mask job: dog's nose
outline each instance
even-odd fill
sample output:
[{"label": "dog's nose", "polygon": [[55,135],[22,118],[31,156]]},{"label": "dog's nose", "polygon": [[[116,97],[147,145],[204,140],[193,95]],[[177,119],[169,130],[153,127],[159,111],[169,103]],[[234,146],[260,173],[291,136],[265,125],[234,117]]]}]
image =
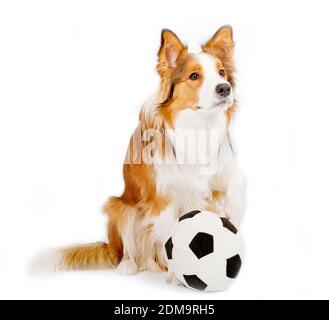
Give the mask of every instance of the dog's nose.
[{"label": "dog's nose", "polygon": [[216,93],[223,97],[227,97],[231,92],[231,86],[228,84],[220,84],[218,85],[217,85],[215,89]]}]

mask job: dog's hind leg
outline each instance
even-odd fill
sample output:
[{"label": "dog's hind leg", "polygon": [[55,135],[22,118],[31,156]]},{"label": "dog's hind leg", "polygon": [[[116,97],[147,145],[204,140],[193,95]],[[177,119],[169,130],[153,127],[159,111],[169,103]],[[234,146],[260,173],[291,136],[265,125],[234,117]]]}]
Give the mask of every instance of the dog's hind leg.
[{"label": "dog's hind leg", "polygon": [[109,229],[109,236],[110,242],[113,237],[113,233],[119,232],[122,243],[122,258],[120,262],[117,267],[118,273],[125,275],[135,275],[138,271],[138,267],[136,261],[137,250],[136,243],[136,209],[127,204],[125,201],[120,198],[112,197],[103,209],[108,214],[110,218]]}]

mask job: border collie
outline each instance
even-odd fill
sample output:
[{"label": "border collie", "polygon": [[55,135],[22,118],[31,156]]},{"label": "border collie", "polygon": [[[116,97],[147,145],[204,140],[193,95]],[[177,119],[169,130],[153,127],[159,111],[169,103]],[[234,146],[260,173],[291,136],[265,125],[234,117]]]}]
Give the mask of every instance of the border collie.
[{"label": "border collie", "polygon": [[233,57],[234,45],[232,27],[224,26],[217,31],[210,40],[201,46],[200,52],[192,53],[171,30],[163,30],[161,36],[161,44],[158,54],[157,72],[160,78],[159,89],[144,104],[140,113],[139,124],[131,138],[123,169],[125,185],[122,195],[118,197],[111,197],[104,206],[104,211],[108,216],[108,243],[99,243],[56,251],[55,270],[101,269],[116,268],[122,274],[131,275],[141,271],[168,271],[168,282],[179,283],[168,268],[164,247],[178,218],[192,210],[209,210],[225,216],[239,228],[245,209],[245,196],[246,186],[244,177],[237,164],[231,146],[229,130],[231,121],[236,111],[234,92],[235,87]]}]

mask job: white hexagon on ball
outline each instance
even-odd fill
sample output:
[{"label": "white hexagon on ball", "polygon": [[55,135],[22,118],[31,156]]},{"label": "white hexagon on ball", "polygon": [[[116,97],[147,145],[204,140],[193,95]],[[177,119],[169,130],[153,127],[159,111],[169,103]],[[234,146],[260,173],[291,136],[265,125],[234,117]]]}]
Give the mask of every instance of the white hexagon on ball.
[{"label": "white hexagon on ball", "polygon": [[242,265],[243,255],[243,247],[242,240],[236,227],[231,224],[228,219],[207,211],[193,211],[180,218],[175,226],[171,237],[165,245],[170,271],[175,273],[176,277],[186,286],[192,289],[210,292],[221,291],[227,290],[232,284],[239,273]]}]

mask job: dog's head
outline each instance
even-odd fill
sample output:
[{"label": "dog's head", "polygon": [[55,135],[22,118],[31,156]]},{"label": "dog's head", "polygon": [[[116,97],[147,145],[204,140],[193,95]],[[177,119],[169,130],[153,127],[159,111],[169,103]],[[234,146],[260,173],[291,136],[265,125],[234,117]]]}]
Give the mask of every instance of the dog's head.
[{"label": "dog's head", "polygon": [[158,62],[157,69],[161,79],[161,97],[163,101],[159,107],[159,112],[166,118],[169,123],[172,123],[177,113],[186,109],[190,109],[195,112],[206,113],[215,112],[221,110],[228,113],[234,102],[233,90],[234,86],[234,78],[233,55],[234,45],[232,28],[228,26],[224,26],[217,31],[213,37],[202,46],[202,52],[195,54],[189,53],[187,48],[180,40],[175,33],[169,30],[162,30],[161,45],[158,55]]}]

